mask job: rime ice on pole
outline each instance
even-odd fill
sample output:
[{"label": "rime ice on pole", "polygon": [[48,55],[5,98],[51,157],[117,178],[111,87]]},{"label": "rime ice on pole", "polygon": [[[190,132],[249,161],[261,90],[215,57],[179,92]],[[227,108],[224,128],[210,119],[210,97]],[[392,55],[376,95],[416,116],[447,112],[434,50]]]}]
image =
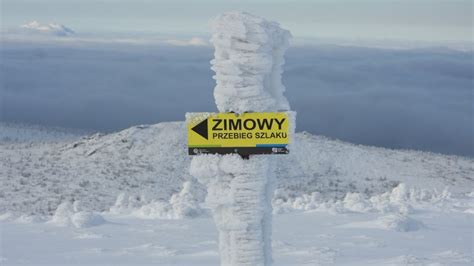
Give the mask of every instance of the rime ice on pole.
[{"label": "rime ice on pole", "polygon": [[284,52],[288,48],[290,35],[289,31],[280,28],[278,24],[247,13],[229,12],[221,15],[212,23],[213,33],[211,40],[215,48],[214,59],[210,62],[215,73],[216,86],[214,92],[216,104],[220,112],[234,112],[239,113],[251,111],[257,112],[272,111],[284,111],[289,110],[289,104],[283,93],[285,89],[281,81],[282,66],[284,62]]},{"label": "rime ice on pole", "polygon": [[[190,171],[201,183],[206,185],[208,192],[205,203],[211,208],[219,233],[219,247],[222,265],[270,265],[272,261],[271,251],[272,211],[271,202],[274,189],[274,159],[267,156],[251,156],[249,160],[244,160],[238,155],[207,155],[195,156],[192,161]],[[280,28],[278,24],[246,13],[230,12],[223,14],[214,20],[212,27],[214,32],[211,40],[215,48],[215,59],[211,61],[217,84],[214,91],[215,102],[220,112],[263,112],[286,111],[290,109],[289,104],[283,93],[285,89],[281,81],[282,66],[284,62],[283,55],[289,44],[290,32]],[[294,113],[289,113],[292,119],[290,137],[294,131]]]}]

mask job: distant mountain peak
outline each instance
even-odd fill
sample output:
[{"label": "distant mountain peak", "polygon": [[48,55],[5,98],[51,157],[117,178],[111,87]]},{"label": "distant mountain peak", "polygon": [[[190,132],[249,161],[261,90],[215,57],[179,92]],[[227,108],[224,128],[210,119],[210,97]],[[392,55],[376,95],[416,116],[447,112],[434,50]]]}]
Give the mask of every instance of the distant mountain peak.
[{"label": "distant mountain peak", "polygon": [[31,21],[31,22],[24,24],[20,26],[22,29],[32,33],[49,34],[51,34],[57,36],[68,36],[73,35],[76,33],[72,29],[61,24],[53,23],[43,24],[35,20]]}]

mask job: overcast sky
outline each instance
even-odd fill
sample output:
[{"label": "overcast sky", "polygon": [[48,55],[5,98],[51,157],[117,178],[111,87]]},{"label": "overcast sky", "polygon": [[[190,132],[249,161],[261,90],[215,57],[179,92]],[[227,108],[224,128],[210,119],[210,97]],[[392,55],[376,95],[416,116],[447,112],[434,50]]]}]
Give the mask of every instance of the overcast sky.
[{"label": "overcast sky", "polygon": [[33,20],[37,20],[43,23],[52,22],[60,23],[70,27],[79,33],[106,32],[126,33],[131,32],[143,32],[179,35],[208,35],[208,20],[222,12],[230,10],[244,10],[280,22],[283,27],[290,29],[296,38],[388,39],[426,41],[430,42],[447,41],[463,42],[472,41],[472,22],[473,5],[471,0],[313,0],[309,1],[269,0],[252,1],[248,0],[230,1],[204,0],[199,1],[167,0],[1,0],[1,22],[3,30],[13,28]]}]

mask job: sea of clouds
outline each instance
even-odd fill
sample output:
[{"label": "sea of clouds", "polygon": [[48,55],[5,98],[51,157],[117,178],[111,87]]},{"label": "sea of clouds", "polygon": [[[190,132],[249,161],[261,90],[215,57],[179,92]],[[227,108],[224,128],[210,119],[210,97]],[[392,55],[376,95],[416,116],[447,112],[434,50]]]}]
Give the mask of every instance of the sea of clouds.
[{"label": "sea of clouds", "polygon": [[[66,37],[53,41],[23,39],[3,36],[0,48],[0,122],[16,122],[109,132],[119,130],[133,125],[166,121],[183,120],[185,112],[216,111],[213,94],[215,84],[209,62],[213,57],[213,50],[204,39],[178,40],[170,39],[148,42],[135,38],[105,41]],[[473,129],[473,52],[439,47],[403,49],[377,48],[322,44],[305,46],[299,45],[290,48],[287,53],[283,79],[292,108],[298,112],[297,129],[357,143],[394,148],[418,149],[449,154],[474,156],[472,139]]]}]

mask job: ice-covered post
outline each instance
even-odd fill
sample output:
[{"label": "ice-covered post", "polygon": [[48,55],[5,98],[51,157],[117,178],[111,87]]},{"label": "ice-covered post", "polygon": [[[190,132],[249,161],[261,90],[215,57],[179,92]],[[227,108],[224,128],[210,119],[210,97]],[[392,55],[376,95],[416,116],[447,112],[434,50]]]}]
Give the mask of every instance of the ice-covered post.
[{"label": "ice-covered post", "polygon": [[[211,209],[219,232],[219,247],[222,265],[270,265],[272,261],[271,248],[272,214],[271,202],[274,189],[274,157],[267,155],[255,155],[245,160],[236,154],[231,155],[200,155],[193,158],[191,166],[191,174],[208,187],[206,202]],[[240,113],[249,112],[265,112],[288,111],[290,106],[283,94],[285,89],[281,81],[282,66],[284,62],[283,55],[289,44],[290,32],[280,28],[278,24],[247,13],[237,12],[229,12],[221,15],[212,22],[213,34],[211,40],[215,48],[215,58],[211,62],[217,84],[214,91],[215,102],[219,111]],[[294,118],[291,124],[290,132],[294,132]]]}]

